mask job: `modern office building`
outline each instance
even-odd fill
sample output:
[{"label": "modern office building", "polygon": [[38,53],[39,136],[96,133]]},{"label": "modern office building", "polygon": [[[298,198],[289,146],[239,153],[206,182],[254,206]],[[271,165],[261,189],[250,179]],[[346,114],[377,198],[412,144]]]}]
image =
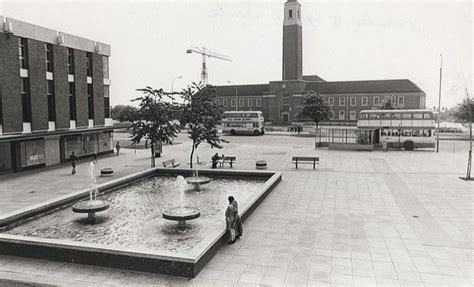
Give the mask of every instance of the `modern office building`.
[{"label": "modern office building", "polygon": [[426,94],[415,84],[408,79],[386,80],[351,81],[336,81],[328,82],[315,75],[307,76],[303,75],[301,4],[296,0],[288,0],[284,5],[282,64],[282,81],[271,81],[265,84],[220,86],[216,87],[217,95],[216,102],[226,110],[261,110],[266,121],[284,123],[301,120],[299,114],[302,108],[305,94],[312,92],[321,94],[331,107],[332,117],[328,124],[347,124],[352,125],[356,123],[359,112],[363,110],[380,108],[384,102],[390,101],[392,106],[407,109],[425,109]]},{"label": "modern office building", "polygon": [[109,60],[110,54],[110,45],[90,40],[12,19],[0,15],[0,173],[23,170],[35,167],[50,166],[67,161],[73,150],[79,157],[113,151],[111,119],[109,114],[110,98]]}]

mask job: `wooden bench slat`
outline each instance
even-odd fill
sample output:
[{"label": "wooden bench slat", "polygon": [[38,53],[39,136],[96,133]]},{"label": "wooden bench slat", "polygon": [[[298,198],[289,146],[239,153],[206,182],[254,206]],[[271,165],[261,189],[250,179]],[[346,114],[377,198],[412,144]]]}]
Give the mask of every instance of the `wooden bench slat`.
[{"label": "wooden bench slat", "polygon": [[319,161],[319,157],[305,157],[293,156],[292,159],[294,161],[298,160],[299,161],[312,161],[314,160]]}]

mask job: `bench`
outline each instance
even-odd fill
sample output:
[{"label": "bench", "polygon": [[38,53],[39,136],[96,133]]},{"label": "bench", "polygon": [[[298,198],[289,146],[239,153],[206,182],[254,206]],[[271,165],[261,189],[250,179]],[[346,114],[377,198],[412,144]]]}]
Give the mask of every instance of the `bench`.
[{"label": "bench", "polygon": [[294,156],[293,155],[292,160],[294,164],[295,162],[296,168],[298,168],[298,164],[313,164],[313,169],[315,169],[317,163],[318,165],[319,163],[319,157],[300,156]]},{"label": "bench", "polygon": [[224,157],[221,161],[222,166],[226,163],[228,163],[231,168],[236,161],[236,156],[224,156]]},{"label": "bench", "polygon": [[180,165],[180,163],[176,163],[174,158],[169,160],[163,161],[162,163],[163,167],[167,168],[168,167],[170,166],[174,168]]}]

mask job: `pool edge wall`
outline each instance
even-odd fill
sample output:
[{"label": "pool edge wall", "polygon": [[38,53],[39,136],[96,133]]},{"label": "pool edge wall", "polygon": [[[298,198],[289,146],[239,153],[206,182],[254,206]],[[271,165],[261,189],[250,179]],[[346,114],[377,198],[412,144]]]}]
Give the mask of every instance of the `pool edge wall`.
[{"label": "pool edge wall", "polygon": [[[94,248],[92,244],[73,243],[75,244],[47,242],[44,238],[40,240],[33,237],[26,237],[0,233],[0,254],[4,255],[25,257],[51,260],[123,269],[189,277],[195,277],[205,266],[227,241],[228,233],[223,230],[204,250],[191,259],[183,257],[157,255],[111,249],[100,247]],[[219,176],[233,176],[257,178],[266,178],[265,185],[250,198],[251,202],[241,212],[241,217],[244,222],[257,207],[281,180],[282,173],[269,171],[233,170],[200,170],[200,175]],[[0,227],[6,227],[32,217],[39,216],[44,213],[87,197],[89,192],[84,190],[72,193],[69,197],[64,196],[14,212],[0,218]],[[100,192],[106,192],[120,186],[151,175],[171,174],[192,175],[192,170],[186,169],[159,168],[149,170],[137,173],[99,185]]]}]

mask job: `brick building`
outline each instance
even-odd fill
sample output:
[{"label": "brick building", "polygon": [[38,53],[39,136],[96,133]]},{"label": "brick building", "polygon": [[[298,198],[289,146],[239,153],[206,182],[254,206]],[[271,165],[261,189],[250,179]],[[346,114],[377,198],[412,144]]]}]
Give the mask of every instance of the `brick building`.
[{"label": "brick building", "polygon": [[408,79],[386,80],[352,81],[340,81],[328,82],[315,75],[306,76],[302,74],[303,59],[302,54],[302,37],[301,4],[295,0],[288,0],[284,5],[282,65],[282,81],[271,81],[267,84],[219,86],[216,87],[217,95],[216,102],[226,110],[261,110],[267,122],[286,123],[293,121],[300,121],[299,113],[302,108],[305,93],[316,92],[323,96],[331,107],[332,119],[325,124],[334,124],[355,125],[360,110],[375,109],[381,107],[384,102],[389,101],[395,106],[405,109],[425,109],[426,94],[415,84]]},{"label": "brick building", "polygon": [[109,115],[110,97],[109,61],[110,51],[109,45],[8,18],[0,17],[0,172],[18,171],[34,167],[55,165],[66,161],[73,150],[79,157],[108,152],[113,151],[111,120]]}]

